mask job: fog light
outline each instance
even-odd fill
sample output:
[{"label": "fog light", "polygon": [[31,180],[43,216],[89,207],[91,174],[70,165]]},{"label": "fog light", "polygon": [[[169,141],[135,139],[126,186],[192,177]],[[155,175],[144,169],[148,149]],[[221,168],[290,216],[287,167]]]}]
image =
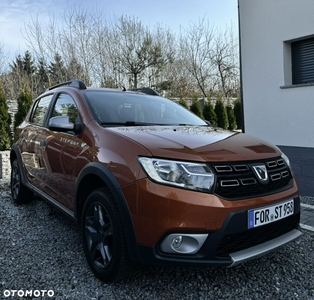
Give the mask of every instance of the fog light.
[{"label": "fog light", "polygon": [[160,246],[162,252],[175,254],[193,254],[199,251],[208,236],[208,234],[189,234],[177,233],[173,233],[165,237]]},{"label": "fog light", "polygon": [[180,236],[178,236],[172,239],[171,246],[172,249],[175,250],[179,249],[181,246],[183,242],[183,238],[180,234]]}]

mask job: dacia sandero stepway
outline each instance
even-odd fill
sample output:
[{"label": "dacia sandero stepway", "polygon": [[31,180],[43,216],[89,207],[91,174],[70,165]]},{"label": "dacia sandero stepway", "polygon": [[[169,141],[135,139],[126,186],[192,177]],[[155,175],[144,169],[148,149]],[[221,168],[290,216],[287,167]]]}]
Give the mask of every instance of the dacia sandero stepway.
[{"label": "dacia sandero stepway", "polygon": [[17,128],[10,156],[12,169],[11,178],[11,191],[13,200],[18,204],[31,200],[35,192],[78,222],[81,227],[84,252],[91,269],[97,277],[106,282],[119,280],[129,273],[134,262],[167,266],[220,266],[229,267],[260,256],[299,237],[300,203],[298,188],[287,157],[277,147],[259,139],[242,133],[226,131],[211,125],[176,103],[160,96],[149,88],[132,91],[100,88],[88,88],[81,80],[74,80],[51,88],[35,100],[33,106],[26,118]]}]

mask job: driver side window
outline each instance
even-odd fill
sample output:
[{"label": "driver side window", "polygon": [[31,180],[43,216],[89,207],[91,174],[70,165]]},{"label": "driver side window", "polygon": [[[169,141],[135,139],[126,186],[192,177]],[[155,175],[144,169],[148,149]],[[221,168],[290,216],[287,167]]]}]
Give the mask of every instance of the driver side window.
[{"label": "driver side window", "polygon": [[56,102],[52,113],[52,117],[61,116],[69,116],[69,122],[70,122],[76,125],[80,123],[79,115],[77,107],[74,101],[70,95],[66,94],[60,94]]}]

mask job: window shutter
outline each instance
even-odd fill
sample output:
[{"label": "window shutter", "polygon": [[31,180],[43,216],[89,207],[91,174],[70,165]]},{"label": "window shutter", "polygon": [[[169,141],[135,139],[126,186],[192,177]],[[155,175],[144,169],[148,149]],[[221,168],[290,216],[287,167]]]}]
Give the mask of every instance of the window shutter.
[{"label": "window shutter", "polygon": [[309,39],[303,40],[291,43],[292,65],[292,84],[299,84],[314,83],[314,37]]}]

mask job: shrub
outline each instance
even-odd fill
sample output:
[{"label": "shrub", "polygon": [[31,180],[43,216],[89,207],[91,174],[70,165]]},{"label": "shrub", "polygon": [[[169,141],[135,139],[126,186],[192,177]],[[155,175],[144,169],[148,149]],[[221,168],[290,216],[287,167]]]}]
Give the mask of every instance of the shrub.
[{"label": "shrub", "polygon": [[234,104],[234,113],[236,121],[237,127],[238,129],[242,129],[242,103],[241,99],[237,99]]},{"label": "shrub", "polygon": [[180,98],[179,104],[184,107],[188,109],[189,109],[189,107],[187,102],[184,98]]},{"label": "shrub", "polygon": [[0,80],[0,151],[8,150],[11,146],[12,141],[11,134],[10,126],[11,122],[11,118],[9,113],[8,111],[8,107],[6,103],[4,88],[2,83]]},{"label": "shrub", "polygon": [[236,129],[237,126],[235,117],[233,108],[230,102],[229,102],[227,106],[226,105],[226,109],[228,117],[228,125],[229,123],[228,128],[229,130],[233,130]]},{"label": "shrub", "polygon": [[17,112],[15,116],[14,127],[15,128],[22,123],[22,122],[26,116],[32,104],[32,95],[30,89],[26,86],[25,85],[22,91],[17,100],[18,102],[18,108]]},{"label": "shrub", "polygon": [[206,120],[210,122],[211,124],[216,126],[217,124],[217,116],[214,110],[214,108],[211,102],[209,100],[205,105],[203,111],[203,115],[205,119]]},{"label": "shrub", "polygon": [[199,102],[197,99],[194,99],[192,104],[190,108],[191,111],[198,116],[203,119],[204,119],[203,113]]},{"label": "shrub", "polygon": [[223,99],[218,99],[216,102],[215,108],[215,112],[217,116],[217,126],[222,128],[227,129],[229,125],[228,122],[228,116],[226,110],[226,109],[222,100]]}]

